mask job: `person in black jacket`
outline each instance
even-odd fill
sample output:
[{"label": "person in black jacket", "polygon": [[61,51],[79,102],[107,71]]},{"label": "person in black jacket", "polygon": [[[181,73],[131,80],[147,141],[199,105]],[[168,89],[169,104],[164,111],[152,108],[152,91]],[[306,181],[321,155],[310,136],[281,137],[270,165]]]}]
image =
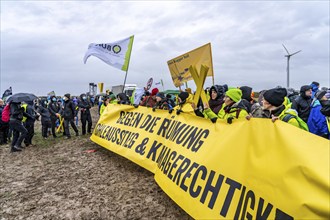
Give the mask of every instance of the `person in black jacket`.
[{"label": "person in black jacket", "polygon": [[25,146],[33,145],[32,143],[32,139],[35,133],[34,132],[34,127],[35,121],[38,116],[36,112],[35,111],[34,104],[31,100],[31,102],[26,102],[26,110],[25,110],[27,114],[28,114],[33,117],[31,118],[27,118],[23,124],[26,129],[27,129],[28,133],[25,138],[24,141]]},{"label": "person in black jacket", "polygon": [[10,118],[9,125],[10,127],[13,131],[13,139],[11,145],[11,152],[22,151],[22,148],[21,143],[28,133],[27,129],[23,126],[22,119],[23,121],[23,116],[30,118],[32,118],[33,117],[26,113],[24,107],[21,106],[21,102],[11,102],[10,105]]},{"label": "person in black jacket", "polygon": [[74,122],[74,118],[76,117],[76,113],[74,104],[73,103],[70,99],[70,94],[65,94],[63,98],[64,102],[64,104],[61,111],[61,114],[64,119],[64,126],[65,134],[67,139],[71,138],[70,132],[69,129],[69,125],[70,123],[72,127],[76,133],[76,136],[79,136],[79,133],[77,128]]},{"label": "person in black jacket", "polygon": [[299,96],[294,100],[293,100],[291,108],[296,110],[298,112],[298,116],[304,121],[307,123],[309,115],[311,110],[312,96],[312,90],[311,86],[307,85],[305,85],[301,87],[300,92],[300,96]]},{"label": "person in black jacket", "polygon": [[92,120],[91,116],[90,109],[92,105],[87,99],[87,95],[85,94],[81,94],[80,97],[80,99],[78,103],[78,106],[80,109],[81,116],[80,114],[82,125],[82,135],[85,135],[86,133],[86,122],[88,122],[87,131],[90,135],[91,134]]},{"label": "person in black jacket", "polygon": [[51,128],[53,137],[55,138],[57,137],[55,132],[56,126],[56,122],[60,116],[59,111],[60,113],[60,106],[58,102],[57,103],[57,98],[55,96],[51,96],[51,100],[48,106],[49,111],[51,116]]},{"label": "person in black jacket", "polygon": [[47,106],[47,102],[48,103],[46,99],[43,99],[38,107],[38,111],[41,116],[42,132],[42,137],[45,139],[47,139],[48,135],[48,129],[51,128],[51,115],[49,110]]},{"label": "person in black jacket", "polygon": [[130,101],[128,97],[125,93],[120,93],[117,95],[118,103],[119,104],[124,104],[129,105],[130,103]]}]

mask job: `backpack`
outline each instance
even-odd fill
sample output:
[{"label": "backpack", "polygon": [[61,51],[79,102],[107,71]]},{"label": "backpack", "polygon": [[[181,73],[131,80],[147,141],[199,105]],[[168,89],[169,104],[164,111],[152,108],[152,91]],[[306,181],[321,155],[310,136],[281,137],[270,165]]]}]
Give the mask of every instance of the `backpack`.
[{"label": "backpack", "polygon": [[298,123],[300,128],[304,130],[309,131],[308,126],[300,117],[295,116],[291,114],[286,114],[282,120],[282,121],[287,122],[293,118],[295,118],[296,119]]},{"label": "backpack", "polygon": [[4,108],[2,112],[1,119],[2,121],[6,123],[9,122],[10,118],[10,106],[8,103]]}]

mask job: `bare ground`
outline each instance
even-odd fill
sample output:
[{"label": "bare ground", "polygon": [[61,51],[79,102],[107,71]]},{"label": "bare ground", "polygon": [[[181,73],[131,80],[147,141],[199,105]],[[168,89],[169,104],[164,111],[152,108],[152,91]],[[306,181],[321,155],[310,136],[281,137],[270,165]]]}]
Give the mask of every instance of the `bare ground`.
[{"label": "bare ground", "polygon": [[[64,140],[61,136],[56,139],[42,140],[40,132],[40,124],[37,123],[34,141],[37,146],[26,148],[23,152],[11,153],[9,145],[0,145],[0,219],[31,219],[35,220],[42,219],[192,219],[162,191],[153,178],[153,174],[126,159],[99,146],[89,140],[89,136],[74,137],[69,140]],[[93,123],[97,122],[96,107],[93,111]],[[94,152],[86,152],[89,150],[97,150]]]}]

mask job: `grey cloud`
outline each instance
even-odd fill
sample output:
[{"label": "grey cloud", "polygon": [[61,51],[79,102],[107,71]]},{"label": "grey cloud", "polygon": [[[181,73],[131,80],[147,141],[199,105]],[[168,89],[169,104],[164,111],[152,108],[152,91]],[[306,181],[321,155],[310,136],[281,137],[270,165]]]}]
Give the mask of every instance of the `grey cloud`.
[{"label": "grey cloud", "polygon": [[[115,2],[111,1],[75,2],[1,2],[1,92],[11,85],[13,89],[30,90],[41,95],[53,90],[59,93],[69,92],[79,94],[87,90],[89,82],[105,82],[107,86],[123,83],[125,73],[106,64],[94,57],[90,58],[86,65],[81,62],[89,43],[101,43],[112,42],[135,34],[135,39],[127,82],[145,86],[147,80],[152,77],[156,80],[163,79],[166,88],[173,88],[167,65],[168,60],[209,42],[212,44],[213,62],[216,83],[227,83],[233,86],[250,85],[257,90],[286,84],[286,60],[282,42],[291,51],[303,50],[291,59],[291,85],[297,88],[314,80],[319,81],[322,86],[329,86],[329,2],[249,2],[229,2],[225,1],[215,2]],[[213,81],[208,78],[206,84],[210,85]],[[188,82],[189,86],[194,87],[193,82]]]}]

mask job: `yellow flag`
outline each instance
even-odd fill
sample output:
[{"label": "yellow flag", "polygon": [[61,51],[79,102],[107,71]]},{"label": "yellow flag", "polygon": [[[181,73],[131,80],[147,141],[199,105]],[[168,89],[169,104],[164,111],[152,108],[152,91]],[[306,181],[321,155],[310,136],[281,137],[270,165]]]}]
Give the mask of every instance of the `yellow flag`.
[{"label": "yellow flag", "polygon": [[178,87],[183,84],[183,83],[193,79],[189,70],[190,65],[195,65],[197,69],[200,69],[201,65],[203,64],[209,67],[210,68],[208,72],[207,76],[213,76],[213,69],[211,49],[211,43],[202,46],[184,54],[177,57],[168,61],[168,65],[174,85]]},{"label": "yellow flag", "polygon": [[100,93],[104,92],[103,91],[103,87],[104,83],[98,83],[98,85]]}]

